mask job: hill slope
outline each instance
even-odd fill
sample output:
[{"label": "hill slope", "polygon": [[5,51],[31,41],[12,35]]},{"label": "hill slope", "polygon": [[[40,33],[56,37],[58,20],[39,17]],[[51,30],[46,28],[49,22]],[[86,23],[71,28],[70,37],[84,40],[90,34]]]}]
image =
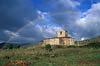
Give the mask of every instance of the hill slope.
[{"label": "hill slope", "polygon": [[100,36],[99,36],[97,37],[96,37],[89,39],[81,41],[79,41],[80,46],[81,45],[84,45],[95,42],[100,42]]},{"label": "hill slope", "polygon": [[1,42],[3,43],[0,43],[0,48],[2,48],[5,44],[5,42]]}]

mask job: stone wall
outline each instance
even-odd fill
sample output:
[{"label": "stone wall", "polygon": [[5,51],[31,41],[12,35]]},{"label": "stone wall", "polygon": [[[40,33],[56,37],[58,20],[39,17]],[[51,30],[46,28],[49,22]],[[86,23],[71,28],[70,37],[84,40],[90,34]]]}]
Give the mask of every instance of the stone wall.
[{"label": "stone wall", "polygon": [[69,46],[70,45],[74,45],[74,42],[72,38],[68,38],[64,37],[66,38],[60,38],[60,43],[59,41],[60,44]]},{"label": "stone wall", "polygon": [[48,44],[55,45],[59,45],[59,38],[49,38],[51,39],[47,39],[43,40],[43,45]]},{"label": "stone wall", "polygon": [[63,37],[65,38],[51,38],[43,40],[43,45],[49,44],[52,45],[64,45],[69,46],[70,45],[74,45],[74,40],[71,38]]}]

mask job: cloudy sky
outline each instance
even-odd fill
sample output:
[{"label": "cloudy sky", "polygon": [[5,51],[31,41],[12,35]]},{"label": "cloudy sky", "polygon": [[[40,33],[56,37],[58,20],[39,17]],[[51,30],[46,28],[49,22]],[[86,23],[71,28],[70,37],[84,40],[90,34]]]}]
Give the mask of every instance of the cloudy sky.
[{"label": "cloudy sky", "polygon": [[74,40],[82,40],[97,36],[100,36],[100,0],[0,0],[0,42],[5,41],[10,42],[25,43],[30,42],[34,42],[39,41],[45,38],[54,37],[56,36],[56,31],[60,29],[64,29],[64,30],[68,31],[69,35],[70,36],[74,38],[76,39]]}]

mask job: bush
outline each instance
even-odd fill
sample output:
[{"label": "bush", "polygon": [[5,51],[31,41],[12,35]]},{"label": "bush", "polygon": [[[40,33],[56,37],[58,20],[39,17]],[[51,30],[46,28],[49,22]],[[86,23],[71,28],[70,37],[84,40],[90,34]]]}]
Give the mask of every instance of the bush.
[{"label": "bush", "polygon": [[11,49],[16,48],[20,48],[20,45],[16,44],[12,44],[8,43],[4,45],[3,48],[4,49]]},{"label": "bush", "polygon": [[45,47],[46,50],[50,50],[51,49],[51,45],[50,44],[46,44]]}]

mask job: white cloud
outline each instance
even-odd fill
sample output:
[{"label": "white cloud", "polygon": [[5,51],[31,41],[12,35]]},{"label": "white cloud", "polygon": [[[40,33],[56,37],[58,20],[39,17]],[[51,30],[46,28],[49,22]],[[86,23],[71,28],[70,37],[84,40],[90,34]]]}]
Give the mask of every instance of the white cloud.
[{"label": "white cloud", "polygon": [[52,21],[52,19],[53,17],[47,12],[43,12],[38,10],[37,13],[38,11],[38,16],[42,16],[42,17],[39,21],[35,22],[37,24],[34,24],[34,29],[36,29],[36,32],[40,34],[42,34],[40,35],[44,38],[56,37],[56,31],[62,28],[60,27],[62,26],[57,26],[59,25]]},{"label": "white cloud", "polygon": [[1,41],[0,39],[0,43],[3,43],[5,41]]},{"label": "white cloud", "polygon": [[98,4],[93,4],[92,7],[82,14],[82,15],[86,15],[85,16],[80,18],[76,21],[76,25],[78,26],[80,31],[82,30],[86,31],[82,33],[81,31],[79,35],[83,36],[82,35],[85,37],[89,37],[87,38],[94,37],[100,35],[100,3],[96,3]]},{"label": "white cloud", "polygon": [[3,32],[9,36],[20,36],[18,34],[8,30],[6,30]]},{"label": "white cloud", "polygon": [[62,2],[65,6],[69,7],[67,6],[70,6],[74,8],[77,6],[81,5],[80,4],[79,2],[72,0],[60,0],[60,2]]},{"label": "white cloud", "polygon": [[82,36],[81,41],[85,40],[84,36],[83,38]]},{"label": "white cloud", "polygon": [[88,27],[93,26],[93,28],[96,27],[98,27],[100,23],[100,19],[99,21],[100,17],[100,3],[96,3],[98,4],[94,4],[93,3],[92,8],[90,8],[87,12],[83,13],[83,14],[87,15],[84,17],[79,19],[77,22],[78,25]]},{"label": "white cloud", "polygon": [[39,10],[37,10],[38,15],[38,19],[45,19],[46,20],[45,14],[46,15],[50,14],[47,12],[43,12]]},{"label": "white cloud", "polygon": [[36,39],[27,37],[22,36],[18,33],[15,33],[11,31],[7,30],[5,30],[4,32],[8,37],[9,35],[9,40],[8,38],[7,42],[15,42],[19,41],[20,44],[21,40],[23,40],[25,42],[30,41],[34,41]]},{"label": "white cloud", "polygon": [[44,38],[56,37],[56,31],[62,28],[60,27],[59,27],[56,25],[36,25],[35,28],[40,35],[41,33]]},{"label": "white cloud", "polygon": [[85,27],[87,23],[85,18],[80,18],[80,19],[76,21],[77,25],[79,25],[80,27],[87,28]]},{"label": "white cloud", "polygon": [[97,4],[93,4],[91,8],[92,9],[87,10],[90,11],[95,11],[100,10],[100,3],[95,3]]}]

